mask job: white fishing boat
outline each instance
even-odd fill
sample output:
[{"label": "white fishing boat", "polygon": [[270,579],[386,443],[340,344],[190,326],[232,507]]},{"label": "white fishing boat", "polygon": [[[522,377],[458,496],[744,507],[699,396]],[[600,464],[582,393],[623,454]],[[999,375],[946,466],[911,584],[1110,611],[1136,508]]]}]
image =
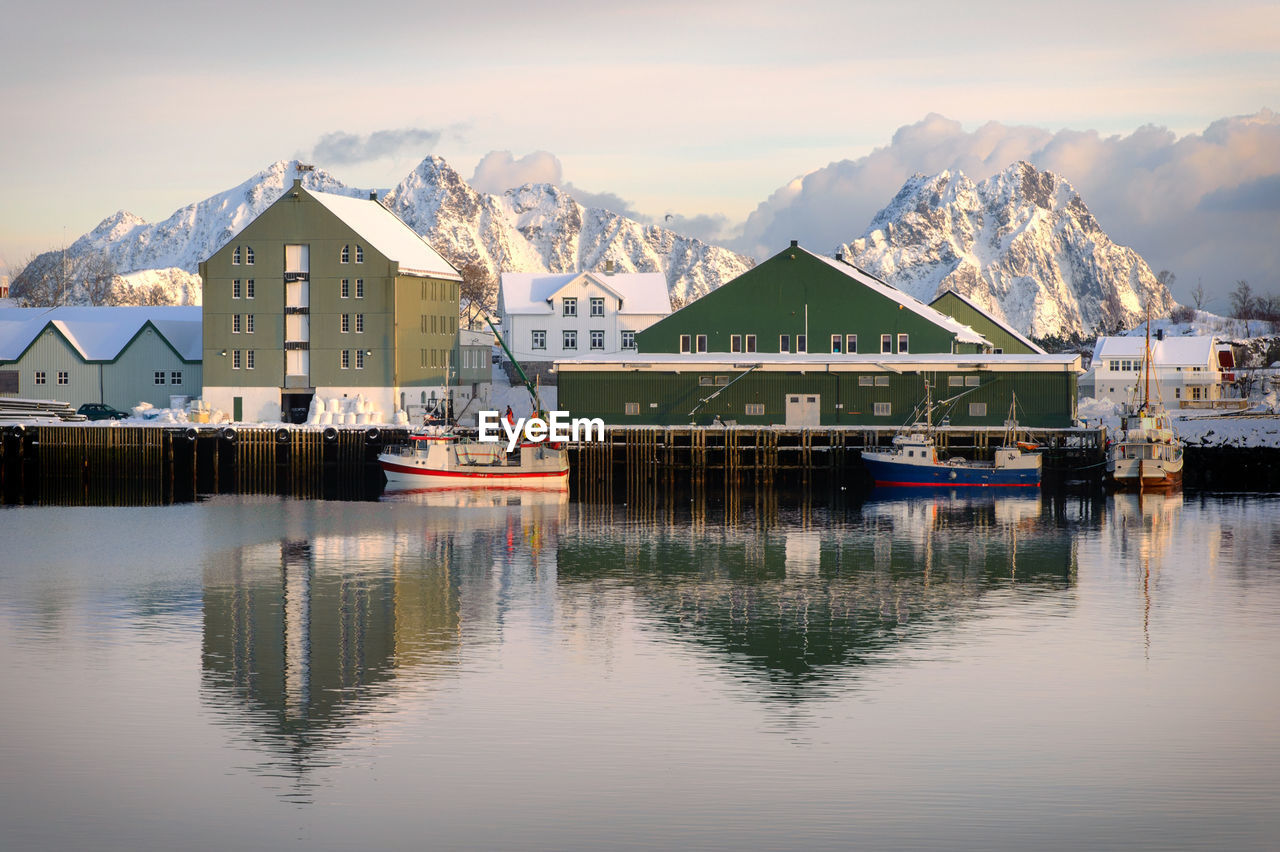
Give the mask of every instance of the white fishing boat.
[{"label": "white fishing boat", "polygon": [[1148,314],[1146,342],[1139,380],[1133,399],[1122,409],[1120,426],[1117,432],[1108,438],[1106,467],[1108,482],[1116,488],[1141,491],[1164,490],[1180,487],[1183,473],[1183,445],[1174,430],[1171,417],[1160,399],[1159,388],[1153,374],[1150,341],[1150,319]]},{"label": "white fishing boat", "polygon": [[548,443],[521,443],[509,452],[502,443],[481,442],[446,431],[410,435],[408,444],[389,446],[377,457],[390,486],[398,488],[457,487],[542,488],[567,485],[569,469],[567,451],[561,446]]}]

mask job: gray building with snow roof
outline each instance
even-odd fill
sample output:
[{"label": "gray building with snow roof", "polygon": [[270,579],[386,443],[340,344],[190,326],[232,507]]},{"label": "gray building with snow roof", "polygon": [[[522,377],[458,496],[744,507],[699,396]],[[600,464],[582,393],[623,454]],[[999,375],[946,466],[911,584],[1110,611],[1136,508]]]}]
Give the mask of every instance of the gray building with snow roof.
[{"label": "gray building with snow roof", "polygon": [[102,402],[125,411],[145,401],[159,408],[168,407],[172,396],[200,396],[202,383],[201,345],[202,315],[201,307],[105,307],[67,306],[48,308],[0,308],[0,396],[60,400],[75,407],[90,402]]}]

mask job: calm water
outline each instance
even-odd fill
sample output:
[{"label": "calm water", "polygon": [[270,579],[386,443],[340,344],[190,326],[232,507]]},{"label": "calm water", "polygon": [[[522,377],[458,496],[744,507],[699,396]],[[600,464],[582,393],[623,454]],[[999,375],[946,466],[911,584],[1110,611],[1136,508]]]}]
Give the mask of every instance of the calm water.
[{"label": "calm water", "polygon": [[958,497],[949,493],[835,502],[773,491],[735,495],[713,492],[603,506],[539,498],[397,496],[375,504],[240,498],[161,508],[0,508],[0,845],[5,849],[628,849],[632,848],[1275,849],[1280,842],[1280,499],[1273,497]]}]

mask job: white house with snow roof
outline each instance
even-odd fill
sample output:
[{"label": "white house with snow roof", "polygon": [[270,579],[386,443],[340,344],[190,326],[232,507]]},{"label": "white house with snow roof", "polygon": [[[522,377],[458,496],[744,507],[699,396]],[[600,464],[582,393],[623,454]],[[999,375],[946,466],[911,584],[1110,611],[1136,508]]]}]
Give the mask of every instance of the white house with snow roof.
[{"label": "white house with snow roof", "polygon": [[672,313],[666,278],[660,273],[579,272],[575,273],[502,273],[497,303],[504,341],[518,360],[532,362],[583,359],[634,351],[636,334]]},{"label": "white house with snow roof", "polygon": [[60,400],[76,407],[88,402],[102,402],[125,411],[144,402],[160,408],[168,407],[173,396],[200,396],[202,385],[202,311],[200,307],[108,307],[64,306],[33,308],[0,308],[0,396]]},{"label": "white house with snow roof", "polygon": [[[1221,343],[1213,336],[1161,337],[1151,339],[1153,374],[1160,396],[1168,408],[1210,407],[1226,398],[1234,378],[1232,352],[1229,344]],[[1146,336],[1130,336],[1098,337],[1094,347],[1091,366],[1080,380],[1081,395],[1119,403],[1131,400],[1140,392],[1141,372]]]}]

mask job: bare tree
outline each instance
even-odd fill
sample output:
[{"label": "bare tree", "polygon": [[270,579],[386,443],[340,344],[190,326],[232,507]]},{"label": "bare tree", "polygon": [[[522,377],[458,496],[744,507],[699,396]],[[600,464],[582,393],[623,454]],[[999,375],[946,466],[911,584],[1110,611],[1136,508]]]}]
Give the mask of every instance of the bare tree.
[{"label": "bare tree", "polygon": [[82,280],[86,296],[90,305],[98,306],[115,304],[115,287],[117,278],[114,263],[108,254],[101,252],[81,257],[79,276]]},{"label": "bare tree", "polygon": [[1176,280],[1176,275],[1168,270],[1161,270],[1157,275],[1157,281],[1167,289],[1171,290]]},{"label": "bare tree", "polygon": [[473,323],[482,317],[495,311],[498,291],[498,283],[488,268],[476,261],[463,266],[460,271],[463,280],[460,287],[460,315],[463,319],[465,327],[471,328]]},{"label": "bare tree", "polygon": [[1190,293],[1197,311],[1202,310],[1204,302],[1206,297],[1206,293],[1202,282],[1198,282],[1196,287]]},{"label": "bare tree", "polygon": [[1253,296],[1251,287],[1246,280],[1239,280],[1235,289],[1230,295],[1230,299],[1232,311],[1232,317],[1238,319],[1253,319],[1256,312],[1257,306],[1257,299]]},{"label": "bare tree", "polygon": [[11,295],[23,307],[39,307],[64,305],[70,301],[74,287],[74,266],[72,258],[65,247],[49,252],[32,254],[22,266],[22,271],[11,281]]}]

